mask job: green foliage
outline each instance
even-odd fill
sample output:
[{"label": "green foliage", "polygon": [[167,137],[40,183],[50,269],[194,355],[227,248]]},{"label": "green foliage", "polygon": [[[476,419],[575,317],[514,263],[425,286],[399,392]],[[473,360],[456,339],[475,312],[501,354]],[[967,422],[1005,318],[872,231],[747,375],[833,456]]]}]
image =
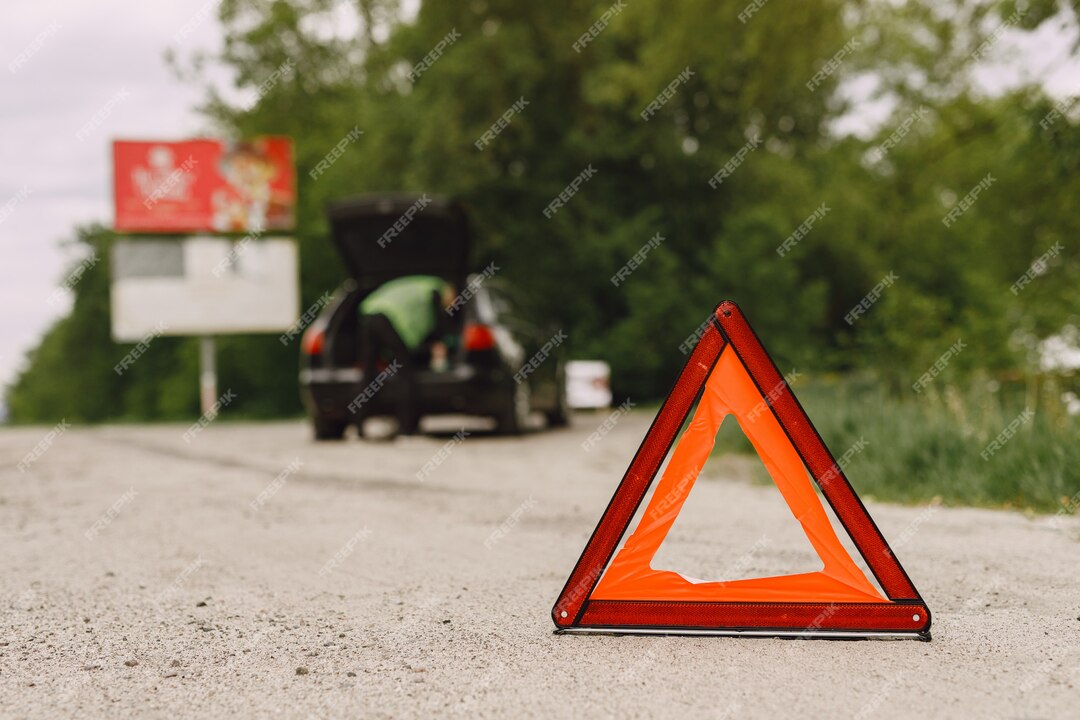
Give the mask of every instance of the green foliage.
[{"label": "green foliage", "polygon": [[[329,200],[368,191],[404,190],[454,195],[469,205],[476,232],[475,265],[495,261],[537,324],[563,327],[575,356],[604,358],[613,365],[616,394],[642,401],[663,395],[685,358],[676,350],[721,298],[740,302],[785,371],[873,370],[894,399],[910,393],[911,384],[959,338],[969,346],[948,368],[941,383],[964,382],[978,371],[1009,379],[1031,371],[1030,343],[1080,321],[1080,267],[1074,242],[1080,219],[1070,208],[1080,181],[1080,125],[1067,118],[1040,126],[1054,104],[1036,88],[1022,88],[995,100],[980,96],[969,82],[973,51],[1013,12],[1013,3],[876,2],[829,0],[767,4],[743,23],[744,0],[631,1],[580,53],[573,44],[610,8],[611,2],[475,0],[424,3],[413,21],[401,22],[395,0],[222,0],[219,13],[226,36],[220,57],[173,62],[197,79],[208,61],[224,65],[250,102],[233,103],[208,86],[204,111],[217,132],[239,137],[263,133],[287,134],[296,140],[302,304],[306,307],[343,280],[343,269],[327,236],[323,208]],[[77,285],[75,311],[51,330],[8,395],[12,418],[18,421],[190,418],[197,409],[194,341],[163,338],[122,378],[111,369],[127,350],[108,338],[107,263],[102,262]],[[296,349],[267,336],[225,338],[221,344],[221,385],[239,396],[226,412],[267,417],[298,413]],[[860,72],[876,76],[879,97],[896,105],[875,138],[839,137],[830,128],[851,106],[835,89]],[[947,228],[941,218],[988,173],[996,180],[973,207]],[[849,325],[844,316],[890,271],[899,278],[861,319]],[[1023,293],[1009,288],[1057,240],[1065,249]],[[307,174],[354,126],[364,133],[318,180]],[[549,220],[543,209],[588,165],[597,173]],[[707,182],[750,138],[761,142],[716,190]],[[665,239],[622,284],[610,280],[657,232]],[[481,151],[473,144],[521,97],[529,104]],[[822,203],[830,209],[786,256],[776,250]],[[461,36],[414,82],[407,73],[453,30]],[[648,122],[638,114],[688,67],[692,73]],[[856,49],[812,92],[805,83],[852,40]],[[1017,26],[1026,31],[1053,20],[1054,3],[1038,2]],[[883,158],[870,153],[921,107],[920,118]],[[80,234],[80,245],[107,248],[109,233],[95,227]],[[343,11],[354,12],[361,28],[355,35],[336,30]],[[285,64],[293,68],[261,96],[254,90]]]},{"label": "green foliage", "polygon": [[[971,380],[962,391],[950,386],[939,392],[933,387],[919,398],[898,399],[885,393],[877,382],[821,380],[798,385],[795,392],[828,446],[837,458],[852,450],[844,473],[861,496],[913,504],[939,499],[945,503],[1072,512],[1080,489],[1080,477],[1075,470],[1080,462],[1080,446],[1075,440],[1080,429],[1079,420],[1062,412],[1058,398],[1060,388],[1053,384],[1040,388],[1036,413],[995,451],[987,448],[1030,404],[1026,388],[1003,388],[982,376]],[[725,423],[717,442],[717,452],[753,452],[735,423]],[[757,479],[770,482],[762,466]]]}]

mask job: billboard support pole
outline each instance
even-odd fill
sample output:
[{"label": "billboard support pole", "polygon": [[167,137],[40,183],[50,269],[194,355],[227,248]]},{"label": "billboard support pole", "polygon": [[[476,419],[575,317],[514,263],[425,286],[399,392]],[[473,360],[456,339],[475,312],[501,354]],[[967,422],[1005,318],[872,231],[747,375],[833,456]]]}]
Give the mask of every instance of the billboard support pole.
[{"label": "billboard support pole", "polygon": [[200,409],[203,416],[208,417],[213,416],[213,409],[218,400],[217,388],[216,353],[214,336],[205,335],[199,337],[200,351]]}]

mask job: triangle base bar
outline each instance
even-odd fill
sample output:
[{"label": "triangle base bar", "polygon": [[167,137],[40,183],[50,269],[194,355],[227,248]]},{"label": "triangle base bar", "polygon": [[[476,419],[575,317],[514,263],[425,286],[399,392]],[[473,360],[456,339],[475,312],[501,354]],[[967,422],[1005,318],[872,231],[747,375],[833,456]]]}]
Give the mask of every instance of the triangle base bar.
[{"label": "triangle base bar", "polygon": [[928,631],[929,610],[920,602],[846,603],[783,603],[671,602],[591,600],[586,603],[580,621],[574,626],[583,629],[618,628],[625,632],[648,631],[765,631],[772,636],[779,632],[796,636],[833,633],[860,636],[881,633],[902,634],[907,637],[917,637]]},{"label": "triangle base bar", "polygon": [[897,632],[861,632],[810,630],[797,631],[786,629],[765,630],[747,629],[704,629],[682,628],[593,628],[569,627],[553,631],[554,635],[572,635],[647,636],[651,635],[668,636],[773,638],[799,640],[808,639],[843,640],[912,640],[931,641],[930,631],[917,633]]}]

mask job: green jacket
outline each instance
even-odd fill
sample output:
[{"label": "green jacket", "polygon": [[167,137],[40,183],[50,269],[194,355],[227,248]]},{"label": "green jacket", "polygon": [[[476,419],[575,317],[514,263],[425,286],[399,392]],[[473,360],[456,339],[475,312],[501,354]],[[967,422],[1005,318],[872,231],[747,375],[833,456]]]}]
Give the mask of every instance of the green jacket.
[{"label": "green jacket", "polygon": [[367,296],[360,304],[358,312],[362,315],[385,314],[408,349],[415,350],[438,327],[435,314],[440,306],[438,298],[447,284],[443,279],[432,276],[415,275],[398,278],[384,284]]}]

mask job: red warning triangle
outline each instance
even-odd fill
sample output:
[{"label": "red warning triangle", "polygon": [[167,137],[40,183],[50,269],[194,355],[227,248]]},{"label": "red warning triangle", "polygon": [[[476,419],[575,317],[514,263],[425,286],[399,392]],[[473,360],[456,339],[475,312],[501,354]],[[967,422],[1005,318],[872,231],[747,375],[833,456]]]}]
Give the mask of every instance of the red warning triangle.
[{"label": "red warning triangle", "polygon": [[[649,430],[552,610],[557,632],[591,632],[850,637],[890,636],[929,639],[930,612],[780,373],[735,303],[721,302]],[[652,569],[651,562],[678,515],[712,449],[721,421],[732,415],[752,443],[824,566],[822,571],[783,576],[711,582],[692,581],[676,572]],[[885,594],[883,598],[841,544],[805,471],[811,475]],[[616,555],[616,549],[670,450],[672,456],[635,530]],[[699,396],[695,417],[672,451],[675,439]]]}]

